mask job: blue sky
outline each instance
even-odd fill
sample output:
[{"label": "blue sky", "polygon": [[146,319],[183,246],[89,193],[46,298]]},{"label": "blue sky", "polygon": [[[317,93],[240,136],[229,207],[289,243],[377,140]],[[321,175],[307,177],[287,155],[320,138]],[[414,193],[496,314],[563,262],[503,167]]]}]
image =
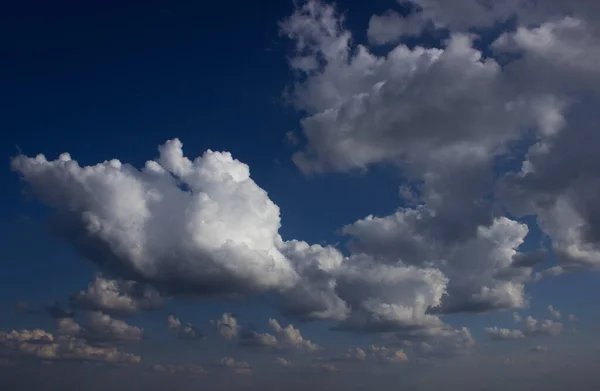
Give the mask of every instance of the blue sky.
[{"label": "blue sky", "polygon": [[[0,240],[4,253],[0,260],[0,381],[6,389],[60,389],[83,381],[87,389],[192,389],[199,384],[217,389],[325,389],[379,387],[401,384],[408,389],[437,389],[442,383],[458,389],[533,389],[581,382],[583,389],[600,381],[588,362],[598,357],[600,238],[596,136],[600,52],[599,9],[588,1],[522,4],[507,0],[488,7],[475,0],[448,1],[428,0],[362,2],[274,1],[260,8],[246,2],[201,3],[136,1],[102,4],[8,4],[0,21],[4,62],[0,111],[4,130]],[[476,362],[482,373],[468,374]]]}]

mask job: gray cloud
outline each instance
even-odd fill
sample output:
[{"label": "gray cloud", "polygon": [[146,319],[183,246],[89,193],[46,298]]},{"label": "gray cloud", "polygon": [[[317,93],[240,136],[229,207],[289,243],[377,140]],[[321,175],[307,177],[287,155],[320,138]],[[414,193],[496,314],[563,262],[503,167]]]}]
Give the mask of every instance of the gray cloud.
[{"label": "gray cloud", "polygon": [[113,280],[105,278],[101,275],[96,275],[93,280],[88,286],[87,290],[82,290],[71,296],[71,304],[76,308],[93,311],[100,311],[110,315],[121,316],[131,315],[141,310],[150,311],[162,307],[163,303],[163,299],[154,291],[134,281],[127,281]]}]

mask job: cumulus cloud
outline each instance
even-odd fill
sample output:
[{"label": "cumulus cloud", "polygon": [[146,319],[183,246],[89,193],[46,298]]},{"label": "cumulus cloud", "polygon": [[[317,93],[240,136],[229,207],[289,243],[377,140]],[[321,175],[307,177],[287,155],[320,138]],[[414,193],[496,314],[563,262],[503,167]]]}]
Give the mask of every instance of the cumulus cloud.
[{"label": "cumulus cloud", "polygon": [[354,347],[352,348],[348,348],[345,354],[342,356],[344,360],[355,361],[365,361],[367,357],[367,354],[363,349]]},{"label": "cumulus cloud", "polygon": [[276,362],[279,366],[284,367],[292,367],[293,365],[294,364],[290,361],[286,359],[281,357],[277,357],[276,360]]},{"label": "cumulus cloud", "polygon": [[252,370],[249,363],[243,360],[238,361],[233,358],[229,357],[224,357],[220,359],[220,364],[224,367],[231,369],[234,373],[246,375],[252,374]]},{"label": "cumulus cloud", "polygon": [[[398,164],[409,177],[420,183],[420,204],[415,207],[399,209],[394,215],[381,217],[369,216],[343,228],[343,232],[350,237],[350,250],[390,263],[432,267],[441,271],[437,286],[445,290],[445,277],[449,277],[448,293],[441,306],[434,300],[426,304],[442,312],[480,311],[525,307],[524,283],[530,279],[532,263],[524,265],[517,249],[528,232],[527,226],[496,214],[488,196],[492,182],[494,158],[502,155],[510,142],[521,139],[523,127],[542,129],[550,123],[548,119],[560,105],[559,101],[523,95],[495,60],[483,56],[474,46],[470,35],[453,34],[442,48],[410,48],[401,44],[393,48],[384,56],[373,55],[365,46],[351,46],[350,31],[345,30],[333,7],[314,1],[300,6],[294,14],[282,23],[282,32],[296,42],[297,58],[311,58],[323,66],[313,69],[291,66],[305,75],[293,85],[291,97],[296,106],[309,114],[301,123],[307,146],[295,154],[294,161],[304,172],[344,171],[366,168],[370,165],[387,161]],[[314,292],[331,300],[324,292],[326,284],[322,283]],[[337,306],[340,313],[344,306]]]},{"label": "cumulus cloud", "polygon": [[512,315],[514,323],[520,323],[522,320],[522,318],[519,313],[515,312],[513,312]]},{"label": "cumulus cloud", "polygon": [[260,333],[253,330],[245,330],[240,333],[239,339],[239,343],[243,346],[254,347],[271,348],[275,348],[279,347],[279,343],[276,337],[270,334],[266,333]]},{"label": "cumulus cloud", "polygon": [[549,350],[547,346],[541,345],[536,345],[529,348],[529,352],[534,353],[544,353],[548,351]]},{"label": "cumulus cloud", "polygon": [[171,364],[155,364],[151,366],[151,370],[156,373],[171,375],[193,375],[191,376],[202,375],[206,373],[206,372],[202,366],[197,364],[183,364],[179,365]]},{"label": "cumulus cloud", "polygon": [[104,362],[114,364],[136,364],[140,362],[140,357],[134,354],[119,352],[116,348],[100,347],[90,346],[85,340],[71,336],[63,335],[56,337],[52,334],[38,329],[33,330],[26,330],[6,332],[0,332],[0,351],[3,356],[16,357],[28,357],[43,361],[67,360],[84,361],[93,361]]},{"label": "cumulus cloud", "polygon": [[19,156],[13,159],[13,168],[21,174],[41,200],[53,207],[56,213],[54,228],[84,256],[110,271],[129,279],[151,283],[162,291],[174,294],[203,295],[229,295],[288,287],[294,284],[297,275],[276,247],[280,222],[279,209],[250,177],[248,166],[232,158],[229,153],[208,151],[193,161],[183,155],[181,141],[174,139],[160,146],[158,160],[148,161],[142,171],[116,160],[106,161],[93,166],[81,166],[66,153],[51,162],[42,155],[33,158]]},{"label": "cumulus cloud", "polygon": [[204,338],[203,334],[195,328],[193,324],[189,322],[183,324],[178,317],[173,314],[169,314],[167,318],[167,325],[170,332],[178,338],[187,340],[202,339]]},{"label": "cumulus cloud", "polygon": [[400,349],[390,349],[384,346],[380,346],[370,345],[368,349],[372,356],[381,364],[392,364],[404,362],[408,361],[408,358],[404,351]]},{"label": "cumulus cloud", "polygon": [[553,307],[554,306],[550,305],[548,306],[548,310],[552,316],[553,317],[558,320],[561,316],[561,312]]},{"label": "cumulus cloud", "polygon": [[427,26],[428,20],[424,18],[422,13],[413,13],[404,17],[394,11],[389,10],[381,15],[372,15],[370,19],[367,34],[370,42],[379,45],[396,42],[400,38],[404,36],[413,36],[420,35]]},{"label": "cumulus cloud", "polygon": [[108,315],[100,312],[91,311],[84,314],[85,323],[83,327],[72,318],[62,318],[57,321],[57,334],[84,339],[90,343],[95,344],[139,342],[144,336],[144,329],[130,325],[121,320],[115,319]]},{"label": "cumulus cloud", "polygon": [[299,329],[290,324],[285,327],[282,327],[277,320],[270,318],[268,322],[272,330],[279,336],[281,343],[283,347],[289,347],[308,351],[310,352],[322,349],[322,347],[316,344],[309,340],[304,339]]},{"label": "cumulus cloud", "polygon": [[484,329],[487,334],[491,339],[496,340],[503,340],[520,339],[525,338],[524,332],[520,330],[511,330],[504,328],[492,327],[488,327]]},{"label": "cumulus cloud", "polygon": [[231,340],[237,337],[242,327],[238,324],[237,319],[233,314],[229,313],[224,313],[220,319],[211,321],[211,322],[217,329],[219,333],[223,338],[227,340]]},{"label": "cumulus cloud", "polygon": [[536,319],[530,316],[524,319],[524,330],[527,334],[532,335],[560,335],[563,331],[563,327],[562,323],[553,321],[548,319],[544,320],[540,322]]},{"label": "cumulus cloud", "polygon": [[85,310],[98,311],[111,315],[118,316],[122,316],[131,315],[141,310],[148,311],[160,308],[163,304],[162,298],[154,291],[134,281],[125,281],[113,280],[105,278],[101,275],[96,275],[93,280],[88,286],[87,290],[82,290],[71,296],[71,302],[74,307]]},{"label": "cumulus cloud", "polygon": [[554,336],[559,335],[563,332],[564,327],[562,323],[547,319],[540,322],[536,319],[528,315],[523,321],[523,330],[516,329],[512,330],[506,328],[490,327],[485,328],[484,330],[491,339],[499,341],[502,340],[512,340],[521,339],[538,335],[550,335]]}]

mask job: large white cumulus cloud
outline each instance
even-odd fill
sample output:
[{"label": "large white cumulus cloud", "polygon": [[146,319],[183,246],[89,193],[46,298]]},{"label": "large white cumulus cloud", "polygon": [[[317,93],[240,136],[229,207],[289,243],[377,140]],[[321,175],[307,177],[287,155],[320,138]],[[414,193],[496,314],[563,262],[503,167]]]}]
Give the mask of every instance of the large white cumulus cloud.
[{"label": "large white cumulus cloud", "polygon": [[85,256],[110,270],[136,279],[153,283],[165,291],[195,294],[230,294],[257,290],[278,289],[293,285],[297,276],[289,263],[276,248],[280,223],[279,209],[250,177],[248,166],[232,158],[230,154],[210,151],[192,161],[183,156],[181,141],[174,139],[161,146],[157,161],[148,161],[141,171],[117,160],[106,161],[97,165],[82,167],[67,154],[62,154],[57,160],[49,161],[42,154],[33,159],[21,155],[13,160],[13,166],[32,187],[36,194],[58,212],[64,236]]}]

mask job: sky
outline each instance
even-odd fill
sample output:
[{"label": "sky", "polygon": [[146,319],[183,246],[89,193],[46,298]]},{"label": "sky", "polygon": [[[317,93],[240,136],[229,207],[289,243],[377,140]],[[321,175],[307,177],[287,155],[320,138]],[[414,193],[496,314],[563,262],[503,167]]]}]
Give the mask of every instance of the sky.
[{"label": "sky", "polygon": [[118,2],[18,2],[3,5],[0,20],[2,71],[0,82],[1,153],[0,198],[0,388],[4,390],[354,390],[394,388],[404,390],[563,390],[595,390],[599,388],[600,330],[600,197],[598,110],[600,87],[600,4],[589,0],[475,0],[341,1],[314,0],[206,3],[127,0]]}]

